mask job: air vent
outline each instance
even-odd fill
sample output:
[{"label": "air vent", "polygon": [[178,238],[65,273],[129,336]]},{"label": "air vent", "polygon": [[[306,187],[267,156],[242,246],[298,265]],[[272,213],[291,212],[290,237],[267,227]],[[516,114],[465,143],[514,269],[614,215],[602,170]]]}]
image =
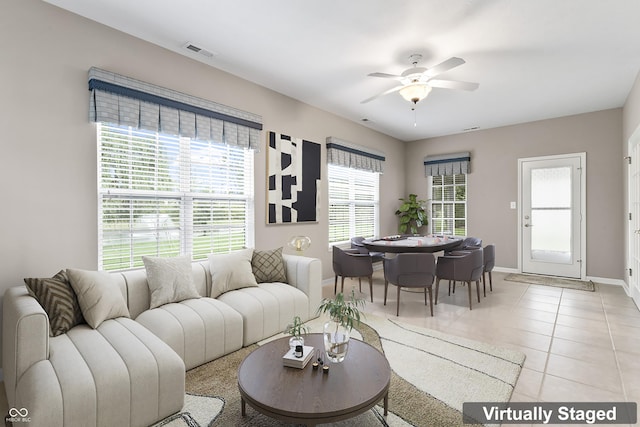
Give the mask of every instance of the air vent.
[{"label": "air vent", "polygon": [[189,50],[195,53],[202,55],[206,57],[211,58],[217,54],[213,52],[207,50],[190,42],[188,42],[182,47]]}]

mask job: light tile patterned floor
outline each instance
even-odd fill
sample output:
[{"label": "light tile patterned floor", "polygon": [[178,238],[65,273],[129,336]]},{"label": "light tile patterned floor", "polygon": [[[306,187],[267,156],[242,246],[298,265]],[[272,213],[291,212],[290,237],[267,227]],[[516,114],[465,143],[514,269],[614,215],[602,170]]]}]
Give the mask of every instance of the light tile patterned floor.
[{"label": "light tile patterned floor", "polygon": [[[569,401],[627,401],[640,402],[640,312],[620,286],[596,284],[596,293],[505,281],[506,274],[493,272],[493,292],[489,292],[487,282],[487,296],[478,304],[475,298],[475,284],[473,310],[469,311],[467,289],[458,285],[455,295],[447,296],[447,282],[441,282],[438,305],[434,307],[434,317],[430,316],[422,294],[402,290],[399,320],[409,323],[481,341],[521,350],[528,356],[512,397],[512,401],[544,401],[548,402]],[[370,302],[368,284],[365,279],[362,287],[367,303],[365,311],[381,316],[396,318],[396,288],[390,284],[387,305],[383,306],[384,286],[382,270],[374,272],[374,303]],[[346,279],[345,292],[359,285],[357,280]],[[330,298],[333,294],[333,284],[324,286],[323,295]]]}]

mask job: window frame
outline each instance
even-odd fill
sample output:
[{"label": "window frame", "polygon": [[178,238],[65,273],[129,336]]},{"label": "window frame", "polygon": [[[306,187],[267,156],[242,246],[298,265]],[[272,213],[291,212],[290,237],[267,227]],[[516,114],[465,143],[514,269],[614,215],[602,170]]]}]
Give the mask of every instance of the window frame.
[{"label": "window frame", "polygon": [[[430,204],[430,223],[429,225],[431,234],[462,236],[466,236],[468,231],[468,174],[456,174],[452,175],[447,175],[429,176],[428,197]],[[451,221],[451,230],[444,230],[444,227],[439,229],[435,226],[437,221],[447,222]],[[464,200],[456,200],[456,187],[464,187]],[[445,200],[446,188],[451,189],[453,195],[452,200]],[[464,226],[462,232],[456,232],[461,227],[456,227],[456,222],[464,221]],[[451,211],[452,215],[443,215],[446,212],[445,205],[451,205]],[[440,218],[435,216],[438,204],[441,207],[440,210],[443,214]],[[464,216],[459,216],[457,206],[462,206],[464,211]],[[445,183],[445,177],[454,177],[451,184]],[[437,188],[441,189],[440,193],[442,196],[440,200],[436,199]],[[456,183],[457,177],[464,177],[464,183]],[[434,183],[434,178],[440,178],[443,184]]]},{"label": "window frame", "polygon": [[[119,271],[143,267],[141,256],[166,256],[191,255],[192,260],[204,260],[211,252],[222,253],[245,247],[253,247],[255,230],[254,209],[254,150],[212,141],[201,141],[189,138],[164,135],[157,132],[142,130],[120,125],[97,123],[96,129],[97,145],[98,269],[110,271]],[[171,165],[163,165],[164,178],[159,173],[147,182],[157,188],[140,189],[139,171],[133,172],[133,167],[129,166],[129,175],[124,174],[112,182],[113,186],[109,186],[103,176],[107,176],[106,168],[112,167],[111,175],[119,175],[120,169],[109,162],[111,157],[102,158],[105,153],[103,130],[123,139],[130,138],[122,145],[130,144],[129,154],[121,157],[123,164],[148,159],[142,155],[136,158],[131,152],[136,149],[131,142],[134,138],[155,140],[155,157],[151,156],[155,169],[160,169],[160,162],[170,163],[167,157],[160,160],[160,145],[164,140],[167,145],[175,144],[173,153],[177,159]],[[105,224],[109,224],[108,202],[122,199],[122,217],[113,216],[111,230],[116,237],[113,243],[119,256],[108,255],[108,250]],[[244,208],[244,220],[233,223],[231,209],[225,214],[230,218],[227,225],[215,222],[216,213],[222,212],[224,218],[224,209],[216,210],[215,203],[235,206],[235,212]],[[141,209],[134,207],[145,202],[151,206],[155,203],[159,206],[148,214],[150,221],[141,232],[138,219],[145,219]],[[221,184],[215,181],[220,178],[220,161],[214,165],[216,159],[225,159],[230,168],[221,170],[222,176],[232,174],[235,184]],[[230,235],[228,245],[215,246],[216,236],[226,232]],[[142,232],[144,242],[155,236],[156,249],[151,243],[142,248],[139,237]],[[168,214],[165,206],[174,202],[179,213]],[[214,153],[209,157],[204,157],[204,162],[199,162],[203,157],[195,157],[202,151]],[[209,177],[197,174],[206,170],[207,159],[210,165]],[[238,229],[243,237],[241,244],[237,242]],[[171,225],[167,227],[160,223],[168,218]],[[172,174],[171,184],[161,184]],[[207,227],[197,223],[210,219]],[[119,222],[126,215],[127,203],[129,219]],[[140,150],[151,150],[152,146],[145,146]],[[208,209],[209,216],[199,216]],[[118,180],[125,182],[119,189]],[[208,203],[209,207],[197,208]],[[117,245],[122,245],[119,253]]]},{"label": "window frame", "polygon": [[[349,243],[351,237],[360,236],[367,238],[379,235],[380,221],[380,173],[342,166],[328,163],[327,167],[328,217],[328,246],[330,250],[335,245],[341,246]],[[349,213],[348,221],[343,221],[342,224],[348,223],[348,230],[346,239],[332,240],[332,227],[337,226],[332,220],[332,206],[336,205],[347,206]],[[358,207],[373,207],[373,225],[371,234],[364,235],[357,231],[362,228],[358,226],[358,220],[356,211]],[[336,181],[337,173],[341,174],[340,178],[346,178],[348,182],[347,186],[349,194],[347,198],[339,198],[335,197],[335,193],[332,189],[332,185],[339,185]],[[362,182],[363,178],[369,178],[367,185],[371,185],[372,191],[368,194],[373,200],[359,200],[356,195],[357,189],[356,182]],[[335,233],[341,234],[344,239],[344,233]]]}]

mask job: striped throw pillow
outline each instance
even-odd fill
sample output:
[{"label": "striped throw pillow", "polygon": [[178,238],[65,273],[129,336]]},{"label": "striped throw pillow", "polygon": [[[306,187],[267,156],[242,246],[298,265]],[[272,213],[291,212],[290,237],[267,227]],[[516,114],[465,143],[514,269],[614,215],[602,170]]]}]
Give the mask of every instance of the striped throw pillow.
[{"label": "striped throw pillow", "polygon": [[65,333],[74,326],[85,322],[76,295],[71,286],[66,272],[63,269],[51,278],[24,278],[29,294],[37,300],[46,312],[49,318],[50,328],[50,336],[57,336]]}]

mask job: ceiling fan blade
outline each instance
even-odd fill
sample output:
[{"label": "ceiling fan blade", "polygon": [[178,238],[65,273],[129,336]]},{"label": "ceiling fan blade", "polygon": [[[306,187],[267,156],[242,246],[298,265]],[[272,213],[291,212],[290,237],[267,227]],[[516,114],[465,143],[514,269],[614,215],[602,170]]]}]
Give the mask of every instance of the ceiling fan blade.
[{"label": "ceiling fan blade", "polygon": [[405,86],[401,85],[390,89],[386,91],[373,96],[362,101],[361,100],[361,104],[364,104],[369,102],[379,97],[398,91],[404,87]]},{"label": "ceiling fan blade", "polygon": [[433,87],[437,88],[456,89],[470,91],[474,91],[479,87],[479,83],[456,81],[435,79],[427,80],[427,84]]},{"label": "ceiling fan blade", "polygon": [[461,58],[456,57],[452,57],[431,68],[430,68],[425,71],[424,75],[428,77],[433,77],[444,72],[461,65],[466,62]]},{"label": "ceiling fan blade", "polygon": [[385,78],[389,78],[393,79],[400,80],[403,78],[402,76],[389,74],[385,73],[376,72],[368,74],[368,76]]}]

